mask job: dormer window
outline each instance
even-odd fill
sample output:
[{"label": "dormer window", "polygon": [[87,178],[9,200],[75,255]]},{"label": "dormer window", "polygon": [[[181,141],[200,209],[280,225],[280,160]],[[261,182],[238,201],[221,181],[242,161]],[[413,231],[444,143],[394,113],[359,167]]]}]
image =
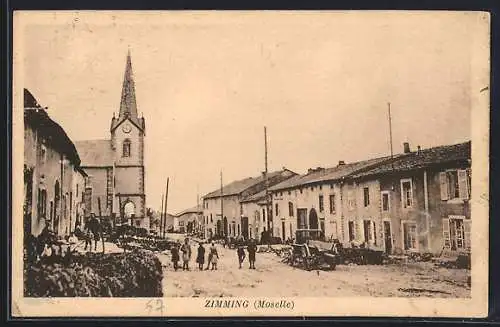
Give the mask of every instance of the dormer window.
[{"label": "dormer window", "polygon": [[129,139],[125,139],[123,142],[123,147],[122,156],[125,157],[130,157],[131,149],[131,143]]}]

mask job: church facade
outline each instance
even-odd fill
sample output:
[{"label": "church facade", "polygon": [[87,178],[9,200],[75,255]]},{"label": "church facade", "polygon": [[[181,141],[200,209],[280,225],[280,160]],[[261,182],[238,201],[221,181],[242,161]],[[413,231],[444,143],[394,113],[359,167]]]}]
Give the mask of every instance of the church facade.
[{"label": "church facade", "polygon": [[81,161],[81,166],[88,175],[89,195],[85,210],[86,217],[93,214],[99,217],[112,219],[115,223],[125,223],[144,228],[149,229],[149,222],[146,212],[144,151],[145,123],[144,117],[139,117],[138,114],[130,51],[127,56],[118,118],[113,112],[109,131],[111,138],[102,140],[88,140],[75,142]]}]

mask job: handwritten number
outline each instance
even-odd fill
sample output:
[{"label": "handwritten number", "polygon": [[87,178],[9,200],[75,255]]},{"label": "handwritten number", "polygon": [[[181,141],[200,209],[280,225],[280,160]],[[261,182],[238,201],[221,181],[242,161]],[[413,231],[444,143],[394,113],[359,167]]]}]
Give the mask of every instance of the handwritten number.
[{"label": "handwritten number", "polygon": [[163,312],[165,307],[163,303],[163,299],[156,299],[154,300],[150,300],[147,302],[146,307],[148,311],[148,313],[160,313],[160,315],[163,315]]}]

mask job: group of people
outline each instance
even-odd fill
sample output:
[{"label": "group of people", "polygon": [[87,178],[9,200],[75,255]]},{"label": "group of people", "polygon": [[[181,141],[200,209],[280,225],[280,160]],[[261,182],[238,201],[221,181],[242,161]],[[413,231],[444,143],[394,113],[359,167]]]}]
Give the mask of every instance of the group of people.
[{"label": "group of people", "polygon": [[[175,272],[179,269],[179,262],[182,257],[182,271],[190,270],[189,265],[192,255],[192,250],[187,237],[182,245],[181,245],[179,240],[171,247],[171,258]],[[197,250],[196,262],[199,270],[217,270],[217,266],[219,255],[214,242],[212,242],[208,250],[208,258],[206,267],[204,269],[206,248],[204,246],[203,242],[199,242]],[[256,241],[252,238],[248,242],[246,246],[248,253],[249,265],[249,269],[256,269],[255,266],[257,247]],[[238,260],[240,270],[246,257],[245,248],[245,243],[242,237],[239,237],[236,241],[237,247],[237,251],[236,249]]]},{"label": "group of people", "polygon": [[[189,239],[187,237],[184,241],[184,244],[180,245],[180,241],[173,245],[171,249],[172,263],[176,272],[179,268],[180,252],[182,252],[182,270],[190,270],[189,265],[189,261],[191,260],[192,252],[191,247],[189,243]],[[210,264],[212,270],[217,270],[217,264],[219,257],[217,250],[214,242],[209,249],[208,260],[206,270],[210,269]],[[199,242],[199,246],[197,250],[197,254],[196,261],[198,265],[199,270],[203,270],[203,268],[205,261],[205,248],[202,242]]]}]

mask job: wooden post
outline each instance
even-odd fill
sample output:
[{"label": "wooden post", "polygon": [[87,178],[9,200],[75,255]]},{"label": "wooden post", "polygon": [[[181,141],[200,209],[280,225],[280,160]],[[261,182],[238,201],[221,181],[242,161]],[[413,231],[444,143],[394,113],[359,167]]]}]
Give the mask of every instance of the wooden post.
[{"label": "wooden post", "polygon": [[162,235],[163,225],[163,219],[164,203],[164,195],[162,192],[161,199],[161,204],[160,221],[160,236]]},{"label": "wooden post", "polygon": [[[221,206],[221,228],[222,230],[220,234],[221,234],[226,238],[227,238],[225,226],[224,221],[223,201],[223,194],[224,196],[223,189],[223,180],[222,169],[220,173],[221,192],[220,196]],[[227,221],[226,219],[226,223],[229,224]]]},{"label": "wooden post", "polygon": [[168,199],[169,183],[169,176],[167,179],[166,187],[165,198],[164,215],[164,220],[163,225],[164,223],[163,230],[163,238],[165,238],[166,234],[166,230],[167,206]]},{"label": "wooden post", "polygon": [[99,216],[100,224],[101,238],[103,250],[102,251],[103,255],[105,252],[105,247],[104,236],[103,229],[104,231],[103,224],[102,214],[101,207],[101,199],[102,198],[98,197],[98,206]]}]

